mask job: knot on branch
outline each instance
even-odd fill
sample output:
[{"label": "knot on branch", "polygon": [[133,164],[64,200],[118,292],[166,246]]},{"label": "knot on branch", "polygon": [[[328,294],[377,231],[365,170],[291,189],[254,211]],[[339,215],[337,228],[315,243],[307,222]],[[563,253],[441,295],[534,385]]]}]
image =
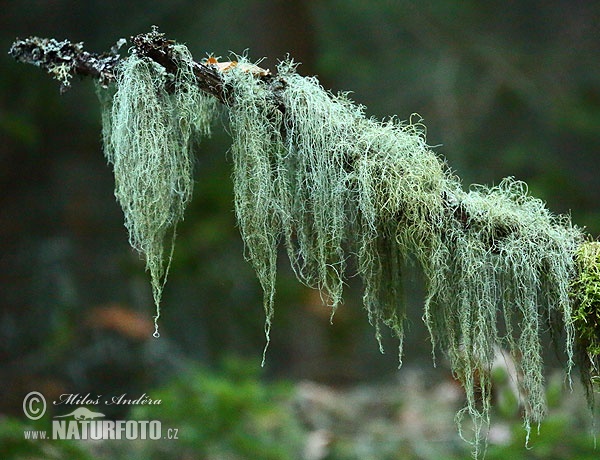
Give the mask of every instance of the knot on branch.
[{"label": "knot on branch", "polygon": [[158,31],[158,27],[154,25],[149,33],[140,34],[131,37],[131,40],[136,49],[142,54],[151,50],[161,50],[168,53],[170,47],[177,43],[173,40],[167,40],[165,34]]}]

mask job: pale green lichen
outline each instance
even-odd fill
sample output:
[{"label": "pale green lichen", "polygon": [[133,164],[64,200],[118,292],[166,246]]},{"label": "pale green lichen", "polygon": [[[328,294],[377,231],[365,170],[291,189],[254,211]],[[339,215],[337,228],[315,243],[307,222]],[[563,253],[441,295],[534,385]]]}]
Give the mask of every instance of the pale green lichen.
[{"label": "pale green lichen", "polygon": [[[387,326],[399,338],[401,360],[405,314],[401,292],[403,268],[407,259],[422,267],[428,287],[423,318],[429,330],[433,346],[447,354],[454,373],[466,390],[466,406],[456,415],[460,426],[465,415],[472,419],[474,454],[479,456],[489,421],[491,394],[491,373],[497,347],[509,348],[517,364],[525,427],[529,436],[532,424],[539,424],[545,413],[541,333],[550,325],[563,331],[568,374],[572,367],[574,332],[568,286],[575,273],[573,257],[583,238],[567,217],[554,217],[540,200],[530,197],[524,183],[508,178],[495,187],[474,186],[467,192],[439,157],[427,146],[421,122],[379,121],[366,118],[363,109],[343,94],[331,95],[315,79],[298,76],[294,62],[279,64],[278,79],[260,79],[241,64],[222,74],[228,92],[236,214],[248,259],[255,269],[264,292],[265,330],[268,345],[274,306],[278,248],[283,245],[298,279],[319,291],[333,313],[342,301],[348,257],[355,257],[357,271],[364,283],[364,304],[381,348],[382,326]],[[106,155],[115,168],[116,195],[123,208],[132,246],[146,255],[157,308],[168,270],[175,225],[181,220],[192,189],[190,138],[196,132],[207,135],[215,105],[194,87],[189,54],[179,47],[183,67],[172,83],[173,95],[164,90],[169,77],[150,61],[132,55],[123,65],[112,105],[103,113]]]},{"label": "pale green lichen", "polygon": [[[131,246],[145,256],[147,269],[150,274],[154,301],[156,306],[155,327],[155,336],[159,336],[157,321],[160,314],[160,303],[172,256],[177,223],[182,220],[185,208],[191,198],[193,187],[193,157],[191,148],[195,135],[209,135],[211,121],[216,111],[216,101],[200,91],[195,83],[191,56],[185,47],[180,45],[173,48],[179,60],[179,72],[174,76],[168,75],[162,67],[150,60],[133,54],[122,63],[118,70],[116,89],[113,97],[103,104],[103,132],[105,155],[114,168],[115,182],[115,195],[123,210]],[[168,83],[173,89],[172,93],[167,91]],[[100,99],[108,99],[105,93]]]},{"label": "pale green lichen", "polygon": [[[354,253],[364,285],[364,302],[379,341],[383,323],[397,335],[402,349],[404,310],[401,297],[401,272],[405,258],[416,260],[425,272],[428,290],[423,317],[435,346],[447,353],[454,373],[466,389],[467,405],[457,416],[459,424],[465,414],[473,420],[475,456],[480,453],[482,435],[488,427],[491,395],[490,375],[496,346],[508,347],[518,360],[525,428],[529,434],[532,424],[539,424],[545,413],[541,335],[549,324],[562,324],[568,373],[573,363],[573,329],[568,291],[574,270],[573,255],[581,241],[581,232],[572,226],[568,218],[552,216],[542,202],[528,195],[525,184],[508,178],[494,188],[477,186],[466,192],[442,161],[427,147],[420,123],[402,123],[393,119],[383,122],[365,118],[363,108],[352,103],[345,95],[330,95],[314,79],[297,76],[293,63],[283,62],[278,70],[285,87],[277,89],[245,72],[235,69],[224,76],[234,95],[230,115],[233,137],[234,181],[238,221],[249,257],[265,291],[268,333],[273,312],[277,248],[282,242],[299,280],[322,291],[323,297],[333,309],[341,303],[347,260]],[[273,89],[279,93],[282,107],[273,99]]]},{"label": "pale green lichen", "polygon": [[[491,388],[489,376],[494,356],[494,345],[507,346],[518,361],[521,393],[527,396],[523,403],[525,425],[528,435],[532,424],[539,424],[545,414],[545,402],[541,334],[553,323],[563,324],[568,373],[571,369],[573,356],[573,327],[570,320],[571,308],[568,295],[569,281],[574,272],[573,256],[581,239],[581,232],[570,225],[567,219],[553,216],[540,200],[528,196],[524,183],[508,179],[492,188],[476,187],[467,193],[457,192],[454,215],[444,223],[443,240],[437,254],[429,260],[428,274],[429,288],[425,317],[434,342],[448,352],[452,367],[465,387],[468,405],[458,416],[468,413],[474,421],[477,441],[481,430],[488,425]],[[498,323],[499,312],[504,321]],[[499,325],[504,326],[505,332],[500,332]],[[477,390],[482,396],[477,402]]]},{"label": "pale green lichen", "polygon": [[282,230],[282,215],[290,206],[279,204],[288,200],[280,182],[285,171],[273,167],[281,162],[272,158],[285,156],[278,127],[281,123],[281,114],[274,109],[268,89],[255,83],[255,77],[248,72],[233,70],[225,75],[225,80],[235,94],[236,102],[230,107],[231,133],[233,139],[232,152],[234,164],[233,175],[236,216],[245,245],[246,255],[254,267],[264,292],[264,307],[266,316],[265,331],[268,346],[271,324],[274,308],[275,285],[278,241]]}]

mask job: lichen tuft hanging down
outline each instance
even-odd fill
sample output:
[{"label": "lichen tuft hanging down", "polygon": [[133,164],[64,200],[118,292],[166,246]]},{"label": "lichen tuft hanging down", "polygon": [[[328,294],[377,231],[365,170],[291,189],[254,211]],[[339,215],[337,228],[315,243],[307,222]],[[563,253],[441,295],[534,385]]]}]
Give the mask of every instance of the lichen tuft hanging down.
[{"label": "lichen tuft hanging down", "polygon": [[193,164],[192,145],[198,136],[210,135],[210,124],[216,113],[216,100],[202,93],[197,87],[192,69],[192,57],[184,46],[178,45],[174,47],[179,60],[179,72],[174,77],[166,73],[161,66],[148,59],[133,54],[123,62],[118,70],[116,90],[112,96],[104,89],[98,88],[103,106],[103,133],[105,157],[113,165],[115,178],[115,195],[123,210],[131,246],[144,255],[150,276],[156,310],[154,335],[158,336],[158,319],[160,315],[160,303],[172,256],[177,223],[182,220],[184,211],[191,197],[193,188]]},{"label": "lichen tuft hanging down", "polygon": [[466,389],[467,405],[457,416],[460,427],[465,414],[472,420],[474,453],[477,457],[489,420],[491,393],[490,375],[496,346],[506,347],[518,358],[524,420],[528,436],[533,424],[539,424],[545,413],[541,335],[549,324],[562,325],[568,373],[573,363],[573,329],[568,289],[574,271],[573,256],[582,239],[582,232],[571,225],[569,218],[553,216],[540,200],[530,197],[524,183],[508,178],[495,187],[474,186],[466,193],[442,160],[427,147],[420,123],[401,123],[394,119],[382,122],[365,118],[363,108],[351,102],[345,94],[333,95],[325,91],[315,78],[298,76],[293,61],[280,64],[277,75],[285,82],[277,103],[268,82],[236,68],[223,75],[233,94],[230,110],[236,212],[248,258],[256,270],[265,294],[267,344],[274,304],[277,248],[284,245],[295,273],[303,283],[320,290],[333,311],[341,303],[348,256],[356,256],[358,271],[364,282],[364,303],[381,345],[381,325],[387,325],[400,341],[400,357],[402,352],[404,308],[400,294],[403,259],[411,258],[421,264],[427,283],[424,318],[435,348],[445,351],[456,376]]}]

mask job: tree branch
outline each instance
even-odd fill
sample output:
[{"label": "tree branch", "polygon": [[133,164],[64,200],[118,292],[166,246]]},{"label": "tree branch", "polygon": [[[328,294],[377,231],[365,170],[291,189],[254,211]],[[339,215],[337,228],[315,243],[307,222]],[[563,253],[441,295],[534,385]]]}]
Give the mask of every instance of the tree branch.
[{"label": "tree branch", "polygon": [[[121,60],[119,49],[126,43],[126,39],[120,39],[110,51],[101,54],[84,51],[83,42],[73,43],[68,40],[59,41],[55,39],[51,39],[36,37],[30,37],[25,39],[17,39],[10,47],[9,54],[19,62],[31,64],[44,70],[61,83],[61,92],[66,91],[70,86],[70,81],[73,76],[90,77],[98,80],[105,87],[116,80],[116,68]],[[178,63],[173,50],[174,41],[166,39],[165,34],[159,32],[154,26],[150,33],[140,34],[130,38],[133,45],[132,52],[150,59],[164,67],[169,74],[176,74],[178,69]],[[198,87],[207,93],[212,95],[225,104],[229,103],[229,93],[224,85],[221,73],[215,65],[198,62],[193,62],[193,69]],[[274,83],[273,88],[275,95],[278,88],[282,88],[283,83],[270,74],[258,76],[269,83]]]},{"label": "tree branch", "polygon": [[32,37],[25,39],[17,39],[10,48],[9,54],[19,62],[31,64],[46,71],[61,83],[61,93],[70,87],[70,78],[76,75],[83,77],[91,77],[99,80],[104,87],[115,80],[115,69],[120,59],[118,48],[123,44],[124,40],[119,40],[118,44],[113,47],[110,52],[101,54],[87,52],[83,48],[83,42],[73,43],[67,40],[59,41],[55,39],[51,39],[36,37]]},{"label": "tree branch", "polygon": [[[135,36],[131,39],[134,46],[134,51],[140,56],[144,56],[163,66],[169,74],[177,74],[178,65],[177,61],[174,57],[173,49],[174,41],[166,39],[164,33],[159,33],[155,26],[151,32],[146,34],[140,34]],[[216,97],[220,102],[227,103],[227,93],[224,89],[223,80],[219,72],[214,66],[197,62],[193,62],[193,69],[199,88],[208,93]]]},{"label": "tree branch", "polygon": [[[73,43],[67,40],[60,41],[37,37],[32,37],[25,39],[16,39],[8,53],[19,62],[31,64],[44,70],[61,83],[61,93],[70,88],[70,81],[73,76],[90,77],[98,80],[105,87],[116,80],[116,69],[122,59],[118,51],[127,41],[122,38],[107,52],[101,54],[88,52],[83,49],[83,42]],[[173,47],[177,42],[168,39],[153,26],[151,32],[134,36],[130,38],[132,45],[131,52],[146,57],[163,66],[168,73],[176,75],[179,64]],[[193,61],[192,65],[198,87],[205,92],[215,97],[223,104],[230,105],[233,101],[233,94],[225,85],[221,71],[216,64]],[[442,200],[446,209],[465,229],[477,224],[477,216],[471,216],[455,196],[444,193]],[[267,72],[255,75],[269,85],[275,101],[280,111],[285,114],[285,107],[279,95],[286,85],[285,81]],[[507,224],[496,231],[496,238],[501,239],[511,234],[513,229]],[[492,252],[495,246],[492,241]]]},{"label": "tree branch", "polygon": [[[122,38],[107,52],[101,54],[88,52],[83,49],[83,42],[73,43],[67,40],[62,41],[36,37],[31,37],[23,40],[17,39],[11,46],[9,54],[18,61],[34,65],[46,71],[61,83],[61,93],[70,88],[70,79],[74,76],[97,78],[102,86],[106,86],[116,80],[116,68],[122,59],[119,54],[119,50],[127,41]],[[133,46],[130,51],[150,59],[164,67],[167,72],[173,75],[177,73],[179,64],[173,47],[177,42],[168,39],[154,25],[151,32],[134,36],[130,39]],[[205,92],[215,97],[223,104],[230,105],[234,102],[232,93],[225,85],[222,74],[217,65],[193,61],[192,65],[198,87]],[[448,193],[444,193],[442,199],[445,208],[466,229],[477,224],[478,220],[476,216],[471,216],[457,198]],[[286,85],[284,80],[266,72],[255,75],[269,85],[275,101],[280,111],[285,114],[285,107],[279,95]],[[495,231],[495,239],[500,240],[511,234],[514,230],[508,223]],[[495,241],[491,241],[491,251],[496,249]]]}]

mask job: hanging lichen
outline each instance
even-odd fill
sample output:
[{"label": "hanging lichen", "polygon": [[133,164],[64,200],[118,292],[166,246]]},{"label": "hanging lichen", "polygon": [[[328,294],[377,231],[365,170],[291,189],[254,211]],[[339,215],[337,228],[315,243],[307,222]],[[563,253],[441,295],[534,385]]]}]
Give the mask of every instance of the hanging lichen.
[{"label": "hanging lichen", "polygon": [[[478,457],[489,422],[491,391],[490,377],[497,347],[509,348],[517,363],[525,426],[528,436],[533,424],[539,424],[545,413],[541,334],[550,325],[563,331],[568,374],[573,362],[574,325],[569,290],[575,271],[573,257],[583,238],[567,217],[554,217],[540,200],[530,197],[524,183],[508,178],[495,187],[474,186],[467,192],[442,160],[427,146],[421,122],[379,121],[365,117],[364,108],[353,103],[345,94],[331,95],[315,79],[298,76],[294,62],[280,63],[277,80],[247,69],[257,69],[242,57],[239,63],[220,68],[229,106],[236,214],[248,259],[256,271],[264,292],[265,330],[268,345],[274,308],[278,249],[284,247],[298,280],[320,291],[333,312],[342,303],[348,257],[353,257],[364,286],[363,302],[381,348],[382,324],[398,336],[401,360],[405,314],[401,292],[404,260],[417,261],[426,277],[427,291],[423,318],[429,330],[434,349],[445,352],[455,375],[465,388],[467,404],[456,416],[462,433],[464,415],[472,420],[474,455]],[[157,65],[134,54],[121,66],[116,92],[103,115],[106,156],[114,166],[117,198],[123,208],[132,246],[144,254],[151,277],[158,318],[160,298],[169,267],[176,228],[193,190],[190,138],[196,133],[208,134],[216,103],[196,90],[189,52],[183,47],[175,47],[181,58],[180,73],[172,79]],[[575,318],[589,316],[589,293],[580,289]],[[587,257],[579,253],[579,272],[598,277]]]},{"label": "hanging lichen", "polygon": [[425,274],[428,288],[424,317],[435,347],[447,353],[454,373],[466,389],[467,405],[457,416],[459,424],[465,414],[473,420],[475,456],[480,452],[482,436],[488,426],[491,394],[490,375],[494,359],[494,346],[508,347],[519,360],[525,427],[529,435],[532,424],[539,424],[545,413],[541,334],[550,323],[563,325],[568,373],[573,363],[573,329],[568,289],[574,271],[573,256],[583,236],[566,217],[554,217],[541,201],[529,196],[525,184],[508,178],[493,188],[477,186],[465,193],[456,177],[427,146],[419,123],[403,124],[393,119],[383,122],[365,118],[363,108],[352,103],[345,95],[330,95],[314,79],[297,76],[293,62],[281,63],[278,74],[285,84],[276,103],[268,83],[240,70],[233,69],[223,75],[234,95],[230,113],[233,138],[234,179],[237,217],[249,257],[265,290],[266,328],[268,336],[273,309],[278,244],[283,243],[299,280],[323,292],[323,297],[333,309],[341,303],[347,258],[354,253],[364,285],[364,302],[379,341],[383,323],[397,335],[402,350],[404,310],[400,294],[402,261],[407,258],[418,260]]},{"label": "hanging lichen", "polygon": [[[158,336],[158,321],[162,293],[167,277],[173,250],[177,223],[182,220],[185,208],[191,197],[193,188],[193,157],[190,149],[196,135],[209,135],[211,122],[217,106],[214,98],[204,95],[197,87],[192,69],[192,57],[184,46],[175,46],[174,50],[179,59],[178,74],[173,77],[168,75],[161,66],[146,58],[142,58],[134,54],[124,61],[118,70],[116,89],[113,97],[103,104],[103,132],[105,155],[114,168],[115,182],[115,195],[123,210],[131,246],[145,256],[147,269],[150,274],[153,294],[156,310],[154,335]],[[102,100],[107,98],[103,89],[99,89]]]},{"label": "hanging lichen", "polygon": [[[435,361],[437,349],[447,354],[453,373],[465,388],[466,404],[456,416],[462,436],[465,415],[472,421],[474,456],[480,455],[489,423],[492,370],[498,349],[507,348],[512,354],[527,436],[546,414],[541,339],[544,330],[563,338],[568,378],[577,358],[591,406],[600,381],[600,242],[584,241],[583,233],[566,218],[552,215],[540,200],[530,197],[525,184],[508,177],[494,187],[473,186],[467,192],[441,159],[427,145],[421,123],[366,119],[363,107],[353,103],[345,94],[334,95],[325,91],[315,78],[298,76],[294,62],[286,61],[278,65],[278,77],[246,60],[222,63],[210,56],[199,68],[185,46],[173,44],[155,29],[149,34],[135,36],[132,55],[122,60],[116,52],[122,40],[108,54],[94,55],[83,51],[82,45],[34,37],[14,43],[10,55],[44,68],[67,88],[74,73],[99,78],[105,155],[115,170],[115,196],[123,209],[131,246],[144,255],[156,306],[155,324],[157,337],[160,302],[172,258],[176,228],[191,197],[193,185],[192,145],[198,136],[209,135],[217,100],[202,93],[197,83],[229,106],[234,172],[235,209],[247,255],[264,290],[265,330],[268,345],[274,309],[278,251],[282,245],[299,280],[319,291],[333,314],[342,301],[348,266],[354,266],[364,285],[363,301],[381,349],[383,324],[397,336],[401,361],[405,313],[401,299],[402,273],[406,259],[417,263],[424,273],[427,287],[423,319],[430,333]],[[153,60],[136,53],[150,55],[176,72],[174,76]],[[102,88],[116,76],[115,87]]]},{"label": "hanging lichen", "polygon": [[236,102],[230,108],[231,132],[233,139],[232,151],[234,164],[233,174],[236,215],[245,245],[246,255],[254,267],[264,292],[264,307],[266,316],[265,331],[268,346],[274,306],[277,248],[282,229],[282,215],[289,206],[281,207],[280,203],[287,198],[277,185],[286,171],[273,169],[273,164],[281,164],[282,158],[277,162],[271,159],[284,155],[278,127],[281,122],[281,113],[273,109],[268,90],[260,85],[255,84],[255,76],[238,68],[226,74],[225,80],[235,94]]},{"label": "hanging lichen", "polygon": [[[525,184],[508,179],[494,188],[475,187],[469,193],[456,192],[453,212],[445,218],[442,233],[442,243],[428,261],[424,261],[429,282],[429,293],[425,310],[425,318],[434,342],[447,352],[453,369],[465,387],[468,404],[458,417],[468,413],[474,421],[476,448],[481,431],[489,424],[489,405],[491,394],[490,375],[495,345],[507,346],[518,359],[521,390],[528,398],[523,402],[525,427],[529,436],[532,423],[539,424],[545,414],[545,405],[541,334],[551,323],[561,323],[565,332],[565,346],[568,373],[572,365],[573,327],[570,320],[571,308],[568,295],[569,280],[573,273],[573,255],[580,241],[580,232],[571,226],[567,219],[554,217],[540,201],[527,195]],[[497,323],[498,311],[502,315],[505,333],[501,334]],[[481,403],[476,400],[476,389],[481,395]]]}]

